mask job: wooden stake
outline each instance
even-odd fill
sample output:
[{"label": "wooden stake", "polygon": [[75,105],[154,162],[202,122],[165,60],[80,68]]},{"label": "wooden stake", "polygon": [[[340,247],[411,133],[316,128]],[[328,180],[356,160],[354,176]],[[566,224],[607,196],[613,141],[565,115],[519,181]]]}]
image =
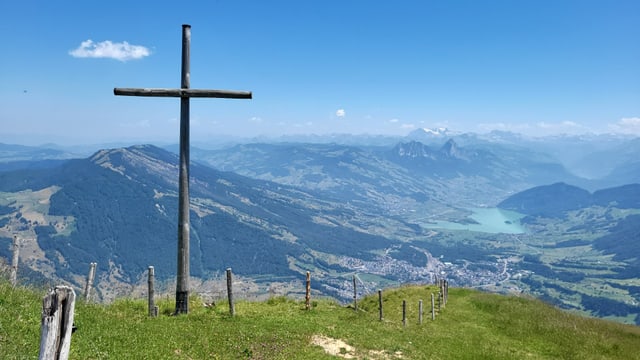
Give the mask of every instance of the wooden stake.
[{"label": "wooden stake", "polygon": [[305,306],[307,310],[310,310],[311,306],[310,303],[311,293],[310,295],[311,289],[311,282],[310,273],[308,270],[306,273],[306,289],[305,302]]},{"label": "wooden stake", "polygon": [[354,296],[353,294],[354,302],[354,311],[357,311],[357,290],[356,281],[356,277],[357,276],[353,275],[353,280]]},{"label": "wooden stake", "polygon": [[149,266],[148,269],[148,312],[150,317],[157,317],[157,308],[155,304],[154,297],[155,293],[154,286],[154,279],[155,275],[153,266]]},{"label": "wooden stake", "polygon": [[445,280],[444,298],[444,300],[445,306],[448,302],[448,294],[449,284],[447,280]]},{"label": "wooden stake", "polygon": [[90,299],[91,291],[93,286],[95,274],[96,267],[97,263],[93,262],[90,265],[89,273],[88,273],[85,285],[84,293],[85,299],[88,302]]},{"label": "wooden stake", "polygon": [[380,288],[378,291],[379,315],[379,320],[382,321],[383,321],[383,306],[382,291]]},{"label": "wooden stake", "polygon": [[403,327],[406,327],[406,300],[403,300],[402,305],[402,319]]},{"label": "wooden stake", "polygon": [[67,286],[58,286],[50,290],[43,300],[43,307],[41,323],[41,334],[39,360],[64,360],[68,359],[74,318],[75,294],[73,289]]},{"label": "wooden stake", "polygon": [[10,270],[10,282],[14,288],[17,284],[17,276],[19,261],[19,240],[17,235],[14,235],[13,239],[12,250],[12,262]]},{"label": "wooden stake", "polygon": [[227,283],[227,287],[229,306],[230,315],[233,316],[235,315],[235,310],[233,294],[232,283],[232,270],[233,269],[229,268],[226,271]]},{"label": "wooden stake", "polygon": [[423,302],[420,298],[419,303],[419,324],[422,324],[423,322]]},{"label": "wooden stake", "polygon": [[431,313],[432,321],[435,320],[435,302],[434,295],[435,294],[431,293]]}]

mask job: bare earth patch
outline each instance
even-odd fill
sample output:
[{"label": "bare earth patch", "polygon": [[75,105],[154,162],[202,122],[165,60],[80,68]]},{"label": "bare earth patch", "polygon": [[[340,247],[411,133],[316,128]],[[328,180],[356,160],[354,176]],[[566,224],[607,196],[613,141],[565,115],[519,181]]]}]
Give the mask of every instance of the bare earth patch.
[{"label": "bare earth patch", "polygon": [[[340,357],[347,359],[359,359],[356,354],[356,349],[342,340],[319,335],[314,335],[311,339],[312,344],[322,347],[327,354]],[[398,351],[391,355],[381,350],[371,350],[366,352],[366,358],[377,359],[402,359],[403,357],[402,353]]]},{"label": "bare earth patch", "polygon": [[345,343],[344,341],[323,336],[319,335],[314,335],[311,340],[312,344],[322,347],[326,353],[335,356],[339,356],[348,359],[355,359],[355,348]]}]

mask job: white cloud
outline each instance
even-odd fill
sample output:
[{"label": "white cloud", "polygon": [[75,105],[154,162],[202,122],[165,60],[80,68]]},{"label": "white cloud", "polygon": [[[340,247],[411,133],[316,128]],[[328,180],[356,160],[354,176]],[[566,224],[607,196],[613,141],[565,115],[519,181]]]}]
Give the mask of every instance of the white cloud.
[{"label": "white cloud", "polygon": [[254,116],[249,119],[250,122],[255,123],[261,123],[263,121],[262,118]]},{"label": "white cloud", "polygon": [[413,124],[402,124],[401,127],[403,129],[411,129],[415,128],[415,125]]},{"label": "white cloud", "polygon": [[394,123],[400,122],[398,121],[400,120],[396,118],[392,118],[394,119],[389,120],[389,122]]},{"label": "white cloud", "polygon": [[150,55],[151,51],[146,47],[138,45],[132,45],[125,41],[120,43],[114,43],[108,40],[96,43],[89,39],[81,43],[79,47],[68,52],[71,56],[79,58],[110,58],[124,62],[129,60],[140,59]]},{"label": "white cloud", "polygon": [[617,133],[630,134],[640,135],[640,117],[632,117],[628,118],[624,118],[620,119],[617,123],[613,124],[609,124],[609,129],[613,132]]},{"label": "white cloud", "polygon": [[345,117],[346,115],[346,113],[344,109],[338,109],[335,114],[338,117]]}]

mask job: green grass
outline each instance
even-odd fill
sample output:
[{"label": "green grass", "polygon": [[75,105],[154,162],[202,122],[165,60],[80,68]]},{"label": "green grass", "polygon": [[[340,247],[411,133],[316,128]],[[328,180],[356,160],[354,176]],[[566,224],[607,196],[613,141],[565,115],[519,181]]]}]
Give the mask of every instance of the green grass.
[{"label": "green grass", "polygon": [[[311,344],[312,336],[318,335],[341,340],[355,348],[353,355],[360,359],[632,359],[640,359],[640,327],[581,317],[561,311],[536,300],[485,293],[467,289],[451,289],[447,306],[431,322],[430,309],[430,294],[437,291],[434,287],[408,286],[384,291],[384,321],[378,321],[378,294],[358,301],[358,312],[330,300],[314,300],[312,309],[307,311],[301,301],[278,297],[262,302],[236,302],[236,317],[229,317],[227,303],[219,303],[214,308],[204,308],[197,298],[193,298],[190,314],[176,317],[170,315],[174,305],[169,301],[159,301],[161,316],[148,319],[145,300],[121,299],[110,305],[76,303],[76,322],[78,330],[72,337],[71,359],[333,359],[322,348]],[[35,359],[38,355],[41,301],[45,292],[19,287],[15,289],[0,279],[0,359]],[[408,323],[406,327],[401,326],[401,300],[407,300]],[[417,309],[421,298],[425,309],[423,324],[418,324]]]}]

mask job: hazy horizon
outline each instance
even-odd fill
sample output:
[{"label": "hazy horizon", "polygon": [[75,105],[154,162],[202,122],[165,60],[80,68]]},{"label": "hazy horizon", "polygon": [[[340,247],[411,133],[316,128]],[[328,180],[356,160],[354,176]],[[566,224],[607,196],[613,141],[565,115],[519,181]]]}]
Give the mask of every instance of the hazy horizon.
[{"label": "hazy horizon", "polygon": [[[283,141],[309,140],[316,139],[320,141],[327,141],[333,138],[343,140],[353,136],[353,140],[371,138],[371,139],[394,138],[402,139],[408,137],[418,129],[413,129],[403,134],[394,135],[384,134],[360,133],[328,133],[324,134],[306,133],[246,136],[236,135],[229,135],[195,136],[191,133],[191,145],[222,145],[226,143],[274,142]],[[0,144],[39,147],[45,147],[49,146],[65,148],[81,147],[114,146],[149,144],[160,146],[174,145],[179,143],[179,135],[162,138],[128,138],[94,141],[84,138],[54,138],[44,136],[40,137],[31,135],[15,136],[0,134]],[[501,132],[508,133],[528,139],[540,139],[556,137],[612,137],[624,139],[631,139],[640,138],[640,135],[624,133],[609,132],[597,133],[593,132],[573,133],[553,133],[542,135],[530,135],[513,131],[497,129],[485,132],[472,132],[458,131],[446,128],[447,134],[440,137],[443,141],[454,136],[464,134],[474,134],[480,136],[485,136],[495,132]],[[435,130],[431,128],[418,128],[428,130]]]}]

